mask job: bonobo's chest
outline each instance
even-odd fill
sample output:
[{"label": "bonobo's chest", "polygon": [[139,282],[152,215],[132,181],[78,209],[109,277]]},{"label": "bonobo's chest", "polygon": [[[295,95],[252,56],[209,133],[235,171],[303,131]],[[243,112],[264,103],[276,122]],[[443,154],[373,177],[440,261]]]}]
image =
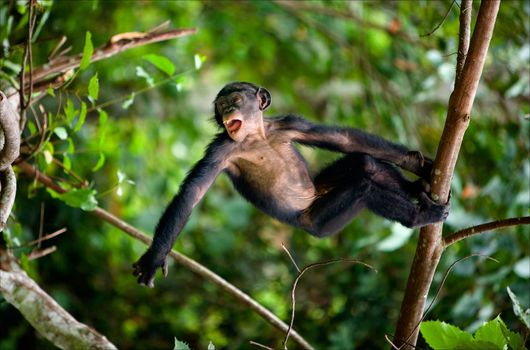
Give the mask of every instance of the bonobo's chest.
[{"label": "bonobo's chest", "polygon": [[290,209],[299,210],[304,209],[313,201],[315,191],[304,160],[288,140],[282,139],[281,136],[271,135],[264,140],[245,140],[237,152],[230,161],[228,171],[239,191],[254,203],[253,193],[259,193],[262,200],[273,200],[281,203]]}]

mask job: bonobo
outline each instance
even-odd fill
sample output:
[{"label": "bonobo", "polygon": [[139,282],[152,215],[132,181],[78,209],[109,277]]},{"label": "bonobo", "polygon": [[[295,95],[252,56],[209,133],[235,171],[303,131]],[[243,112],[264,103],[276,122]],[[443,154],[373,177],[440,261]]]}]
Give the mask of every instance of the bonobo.
[{"label": "bonobo", "polygon": [[[270,93],[264,88],[245,82],[235,82],[227,85],[219,92],[214,102],[215,120],[222,130],[208,146],[204,156],[192,169],[185,179],[178,193],[169,204],[158,223],[152,244],[145,254],[134,265],[134,273],[140,283],[152,287],[156,270],[161,267],[165,276],[167,272],[166,257],[194,207],[201,199],[220,173],[225,171],[239,193],[263,212],[283,222],[302,229],[318,237],[328,236],[340,230],[364,208],[388,219],[397,221],[408,227],[417,227],[445,220],[448,214],[449,204],[439,205],[429,198],[422,183],[429,180],[433,161],[423,157],[421,153],[353,128],[318,125],[294,115],[285,115],[272,118],[264,118],[263,113],[271,103]],[[294,146],[295,143],[344,153],[344,155],[312,177],[304,159]],[[408,180],[397,170],[397,166],[418,175],[420,180],[413,182]]]}]

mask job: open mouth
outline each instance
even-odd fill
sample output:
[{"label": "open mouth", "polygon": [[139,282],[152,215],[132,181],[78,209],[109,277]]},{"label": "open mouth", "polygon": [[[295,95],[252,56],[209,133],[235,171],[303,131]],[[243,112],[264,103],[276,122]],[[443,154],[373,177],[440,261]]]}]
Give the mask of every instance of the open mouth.
[{"label": "open mouth", "polygon": [[230,134],[234,134],[235,133],[241,128],[242,122],[241,120],[235,118],[225,121],[224,124],[226,129]]}]

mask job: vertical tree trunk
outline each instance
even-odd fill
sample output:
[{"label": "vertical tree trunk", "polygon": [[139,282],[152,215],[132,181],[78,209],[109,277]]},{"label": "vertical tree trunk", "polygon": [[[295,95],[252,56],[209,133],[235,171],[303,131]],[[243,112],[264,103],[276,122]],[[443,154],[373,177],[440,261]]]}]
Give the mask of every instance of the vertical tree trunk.
[{"label": "vertical tree trunk", "polygon": [[[500,3],[500,0],[483,0],[481,4],[467,57],[464,66],[449,100],[447,116],[445,125],[434,164],[431,182],[432,193],[442,204],[448,200],[450,191],[450,183],[464,134],[469,124],[471,110],[474,99],[486,57]],[[443,251],[442,232],[442,223],[427,226],[421,229],[416,252],[411,269],[394,337],[394,344],[405,349],[413,349],[416,344],[426,299],[432,282],[435,271]]]}]

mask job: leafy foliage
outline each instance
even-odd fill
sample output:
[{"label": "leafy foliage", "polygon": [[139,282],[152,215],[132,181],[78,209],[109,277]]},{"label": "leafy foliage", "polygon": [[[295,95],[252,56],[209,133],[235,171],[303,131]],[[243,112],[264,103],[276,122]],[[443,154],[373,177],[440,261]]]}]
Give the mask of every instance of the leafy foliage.
[{"label": "leafy foliage", "polygon": [[490,349],[492,350],[513,349],[517,350],[524,349],[523,338],[517,333],[511,332],[499,316],[494,319],[485,323],[476,331],[474,335],[461,330],[457,327],[440,321],[427,321],[422,323],[420,330],[422,335],[430,346],[435,350],[485,350]]}]

